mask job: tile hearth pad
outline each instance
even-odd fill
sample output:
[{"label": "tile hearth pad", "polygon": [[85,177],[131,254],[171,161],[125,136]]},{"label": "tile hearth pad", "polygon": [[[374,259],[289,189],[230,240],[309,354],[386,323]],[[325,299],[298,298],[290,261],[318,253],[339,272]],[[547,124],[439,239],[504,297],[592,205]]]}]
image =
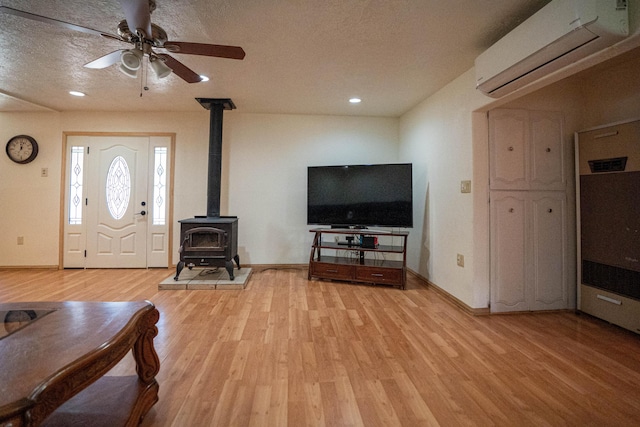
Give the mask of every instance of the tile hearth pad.
[{"label": "tile hearth pad", "polygon": [[244,268],[234,270],[235,279],[233,281],[229,280],[227,271],[223,268],[194,268],[190,270],[186,268],[180,273],[179,280],[175,281],[174,278],[175,274],[162,281],[158,286],[158,290],[234,290],[241,290],[245,288],[251,273],[251,268],[242,267]]}]

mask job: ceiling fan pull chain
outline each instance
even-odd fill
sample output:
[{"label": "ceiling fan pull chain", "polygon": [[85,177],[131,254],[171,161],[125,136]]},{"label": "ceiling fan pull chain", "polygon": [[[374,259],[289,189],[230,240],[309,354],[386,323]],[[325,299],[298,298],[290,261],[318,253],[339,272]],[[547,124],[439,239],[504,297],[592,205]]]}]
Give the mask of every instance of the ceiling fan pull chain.
[{"label": "ceiling fan pull chain", "polygon": [[144,90],[147,91],[149,90],[148,83],[148,72],[149,68],[148,63],[145,63],[144,66]]},{"label": "ceiling fan pull chain", "polygon": [[146,70],[144,64],[144,60],[142,64],[142,69],[140,75],[140,97],[144,96],[143,95],[143,89],[146,90],[148,89],[146,85]]}]

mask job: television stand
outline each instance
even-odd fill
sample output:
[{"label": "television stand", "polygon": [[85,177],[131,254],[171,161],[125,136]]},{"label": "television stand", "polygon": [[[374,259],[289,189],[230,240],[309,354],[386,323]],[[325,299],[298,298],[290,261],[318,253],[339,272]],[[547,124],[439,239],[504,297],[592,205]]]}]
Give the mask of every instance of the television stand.
[{"label": "television stand", "polygon": [[[396,286],[405,290],[406,276],[406,253],[407,239],[409,232],[405,231],[392,232],[361,229],[316,228],[309,231],[315,233],[310,255],[308,279],[314,278]],[[364,247],[355,243],[350,246],[340,241],[323,241],[322,234],[333,235],[346,235],[349,242],[358,235],[373,237],[383,236],[400,237],[401,245],[385,245],[381,244],[375,247]],[[372,258],[386,253],[399,254],[403,260],[389,260]],[[354,253],[352,257],[339,254],[346,251]],[[329,251],[330,255],[323,254],[323,251]],[[369,258],[365,255],[374,255]]]}]

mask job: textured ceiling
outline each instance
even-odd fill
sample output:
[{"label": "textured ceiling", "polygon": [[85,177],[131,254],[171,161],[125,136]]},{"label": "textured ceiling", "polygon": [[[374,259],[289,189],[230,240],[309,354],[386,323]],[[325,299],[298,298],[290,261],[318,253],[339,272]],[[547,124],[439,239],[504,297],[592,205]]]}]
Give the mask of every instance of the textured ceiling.
[{"label": "textured ceiling", "polygon": [[[159,81],[149,69],[146,82],[125,76],[114,66],[103,69],[87,69],[82,65],[114,50],[128,48],[127,44],[0,12],[0,111],[69,111],[76,110],[109,111],[197,111],[203,109],[193,98],[232,98],[239,111],[263,113],[329,114],[397,117],[473,66],[475,57],[522,21],[546,4],[548,0],[162,0],[158,0],[151,21],[165,29],[170,40],[242,46],[246,53],[244,61],[175,54],[178,59],[198,73],[209,76],[211,81],[189,84],[174,75]],[[118,0],[1,0],[2,5],[114,34],[118,23],[124,18]],[[77,99],[67,94],[70,89],[85,92],[87,97]],[[362,104],[352,105],[346,101],[353,96],[362,97]]]}]

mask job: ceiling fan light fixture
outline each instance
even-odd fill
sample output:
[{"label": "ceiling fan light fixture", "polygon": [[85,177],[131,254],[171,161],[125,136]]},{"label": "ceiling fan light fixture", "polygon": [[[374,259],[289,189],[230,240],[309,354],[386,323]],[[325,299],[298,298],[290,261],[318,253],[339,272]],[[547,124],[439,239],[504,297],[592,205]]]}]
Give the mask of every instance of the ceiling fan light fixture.
[{"label": "ceiling fan light fixture", "polygon": [[124,50],[121,54],[120,60],[122,65],[132,71],[138,70],[141,66],[143,55],[142,50],[136,49],[130,49],[128,50]]},{"label": "ceiling fan light fixture", "polygon": [[162,79],[168,76],[172,73],[172,69],[167,66],[164,62],[156,57],[150,57],[150,66],[153,70],[159,79]]},{"label": "ceiling fan light fixture", "polygon": [[[130,49],[118,49],[100,57],[84,65],[88,69],[102,69],[115,65],[124,74],[132,78],[136,78],[140,75],[144,78],[142,84],[146,83],[148,69],[144,63],[146,56],[149,61],[149,65],[160,79],[166,78],[169,74],[173,74],[188,83],[207,81],[207,77],[199,75],[174,57],[165,53],[156,53],[154,49],[163,49],[170,52],[192,55],[225,58],[240,60],[244,59],[245,53],[241,47],[203,43],[169,41],[165,30],[151,22],[151,13],[156,7],[156,0],[120,0],[120,5],[125,17],[117,26],[117,35],[39,15],[0,5],[0,11],[24,18],[55,25],[67,29],[95,35],[114,41],[123,42],[133,45]],[[143,70],[141,75],[137,70]]]},{"label": "ceiling fan light fixture", "polygon": [[137,76],[137,70],[134,70],[127,68],[122,62],[118,68],[122,73],[132,78],[136,78]]}]

